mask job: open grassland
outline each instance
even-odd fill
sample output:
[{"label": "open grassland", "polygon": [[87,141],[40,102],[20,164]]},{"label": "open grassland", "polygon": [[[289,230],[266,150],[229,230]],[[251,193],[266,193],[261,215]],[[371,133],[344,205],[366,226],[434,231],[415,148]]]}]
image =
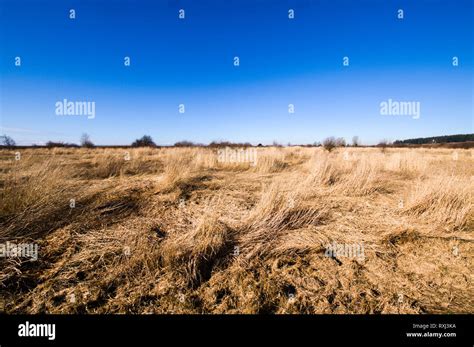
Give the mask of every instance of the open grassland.
[{"label": "open grassland", "polygon": [[[75,149],[22,149],[20,160],[15,160],[15,150],[0,150],[0,243],[37,243],[39,247],[38,261],[17,257],[0,257],[0,309],[9,313],[407,313],[474,313],[473,261],[474,257],[474,213],[472,204],[474,157],[473,149],[404,149],[342,148],[329,152],[321,148],[286,148],[257,148],[257,164],[219,162],[216,149],[203,148]],[[363,256],[327,255],[327,244],[362,246]]]}]

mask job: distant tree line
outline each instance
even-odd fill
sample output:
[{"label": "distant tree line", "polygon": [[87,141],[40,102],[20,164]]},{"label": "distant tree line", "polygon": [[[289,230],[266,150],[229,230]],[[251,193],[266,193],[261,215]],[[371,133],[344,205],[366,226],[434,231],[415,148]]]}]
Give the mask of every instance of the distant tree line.
[{"label": "distant tree line", "polygon": [[79,147],[77,144],[71,143],[61,142],[53,141],[49,141],[45,143],[45,146],[48,147],[52,148],[55,147],[65,147],[70,148],[70,147],[74,148]]},{"label": "distant tree line", "polygon": [[474,141],[474,134],[459,134],[457,135],[438,136],[434,137],[418,138],[402,140],[398,140],[393,143],[395,145],[419,145],[423,144],[442,143],[454,143],[461,142]]},{"label": "distant tree line", "polygon": [[[459,134],[457,135],[451,135],[421,138],[416,138],[403,140],[399,140],[392,142],[385,139],[380,141],[376,146],[382,149],[394,146],[423,145],[427,144],[429,145],[438,144],[461,143],[455,146],[463,146],[464,144],[471,148],[474,141],[474,134]],[[351,143],[346,143],[345,139],[341,137],[337,138],[332,136],[325,138],[322,142],[316,141],[311,144],[303,144],[298,146],[309,147],[322,147],[329,152],[338,147],[344,147],[348,146],[357,147],[361,146],[361,142],[358,136],[354,136]],[[213,148],[226,147],[252,147],[253,145],[248,142],[243,143],[227,141],[213,141],[207,145],[186,140],[175,142],[173,147],[209,147]],[[94,148],[95,146],[88,134],[85,133],[81,136],[79,145],[73,143],[54,141],[45,142],[45,146],[50,148],[59,147],[75,147]],[[145,135],[131,143],[130,147],[158,147],[150,135]],[[0,147],[16,147],[16,142],[10,136],[4,135],[0,135]],[[271,146],[276,147],[284,147],[275,140]],[[264,147],[260,142],[257,147]],[[118,147],[116,146],[105,146],[108,147]],[[289,147],[293,145],[288,143]]]}]

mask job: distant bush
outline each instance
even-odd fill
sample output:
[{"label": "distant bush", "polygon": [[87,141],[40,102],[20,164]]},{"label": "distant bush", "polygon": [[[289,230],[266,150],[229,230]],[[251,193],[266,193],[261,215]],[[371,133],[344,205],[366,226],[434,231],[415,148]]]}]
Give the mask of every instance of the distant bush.
[{"label": "distant bush", "polygon": [[195,143],[191,141],[184,140],[182,141],[176,142],[174,145],[174,147],[201,147],[205,145],[199,143]]},{"label": "distant bush", "polygon": [[299,145],[298,146],[310,148],[313,147],[320,147],[322,146],[321,142],[317,141],[315,141],[315,142],[307,144],[303,144]]},{"label": "distant bush", "polygon": [[332,136],[323,140],[322,146],[329,152],[330,152],[337,147],[344,147],[346,146],[346,142],[344,138],[341,137],[337,138],[336,138]]},{"label": "distant bush", "polygon": [[337,147],[337,143],[335,138],[333,137],[327,137],[329,138],[324,139],[322,144],[324,148],[325,149],[329,152],[330,152]]},{"label": "distant bush", "polygon": [[207,146],[212,147],[251,147],[253,146],[249,143],[248,142],[244,143],[237,143],[226,141],[213,141]]},{"label": "distant bush", "polygon": [[144,135],[143,137],[134,141],[131,145],[133,147],[156,147],[156,145],[151,136],[147,135]]}]

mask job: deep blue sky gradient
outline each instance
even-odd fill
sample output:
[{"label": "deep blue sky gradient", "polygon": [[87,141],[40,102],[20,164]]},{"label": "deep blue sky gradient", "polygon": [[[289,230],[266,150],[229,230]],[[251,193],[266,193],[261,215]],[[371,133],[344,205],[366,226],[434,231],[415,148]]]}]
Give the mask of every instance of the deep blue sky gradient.
[{"label": "deep blue sky gradient", "polygon": [[[48,140],[77,142],[82,132],[88,132],[96,144],[128,144],[144,134],[150,134],[158,144],[170,144],[183,139],[205,143],[215,140],[248,141],[254,143],[311,143],[332,135],[348,139],[357,134],[366,145],[382,140],[473,132],[473,0],[331,0],[273,0],[106,1],[0,0],[0,24],[1,132],[10,135],[20,144],[43,143]],[[65,98],[80,101],[96,101],[96,118],[56,116],[54,103]],[[390,98],[398,101],[421,101],[421,118],[416,120],[406,116],[380,116],[379,103]],[[123,56],[131,56],[132,67],[123,67]],[[398,8],[405,10],[405,19],[401,21],[396,18]],[[76,9],[76,20],[68,19],[69,8]],[[186,10],[186,20],[178,20],[179,8]],[[290,21],[287,16],[289,7],[294,9],[296,18]],[[233,67],[233,56],[240,56],[241,67]],[[452,67],[452,56],[459,56],[460,67]],[[342,67],[343,56],[350,57],[350,67]],[[22,56],[21,68],[14,66],[15,56]],[[288,103],[295,104],[295,114],[288,114]],[[177,107],[185,103],[186,113],[180,114]]]}]

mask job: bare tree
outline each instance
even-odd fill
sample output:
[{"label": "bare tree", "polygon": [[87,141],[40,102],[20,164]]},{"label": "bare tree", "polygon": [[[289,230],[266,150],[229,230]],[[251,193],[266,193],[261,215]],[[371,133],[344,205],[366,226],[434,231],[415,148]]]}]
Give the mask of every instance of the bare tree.
[{"label": "bare tree", "polygon": [[91,141],[90,137],[87,133],[83,133],[81,136],[80,143],[82,147],[91,148],[95,147],[94,146],[93,142]]},{"label": "bare tree", "polygon": [[354,147],[358,147],[360,144],[359,137],[357,136],[353,136],[352,141],[352,146]]},{"label": "bare tree", "polygon": [[386,148],[391,145],[390,141],[386,140],[387,139],[383,139],[377,144],[377,148],[378,146],[383,154],[384,153],[386,152]]},{"label": "bare tree", "polygon": [[336,139],[336,146],[339,147],[344,147],[346,146],[346,142],[344,138],[340,137]]},{"label": "bare tree", "polygon": [[0,146],[11,147],[15,146],[16,144],[16,142],[10,136],[6,135],[2,135],[1,137],[0,135]]}]

